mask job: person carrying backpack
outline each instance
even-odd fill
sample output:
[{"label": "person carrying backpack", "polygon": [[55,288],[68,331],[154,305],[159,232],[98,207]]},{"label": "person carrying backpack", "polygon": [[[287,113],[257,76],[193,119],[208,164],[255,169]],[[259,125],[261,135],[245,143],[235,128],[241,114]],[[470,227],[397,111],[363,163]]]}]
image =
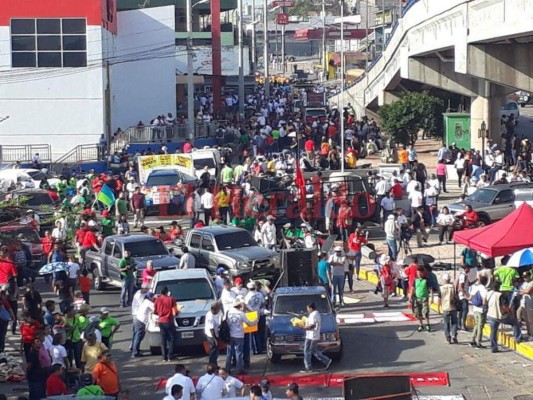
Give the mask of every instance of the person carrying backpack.
[{"label": "person carrying backpack", "polygon": [[486,286],[488,282],[488,278],[484,275],[480,275],[478,280],[470,289],[470,294],[468,298],[473,307],[473,312],[475,324],[472,333],[469,345],[472,347],[483,348],[485,347],[481,344],[483,335],[483,328],[485,324],[487,316],[487,290]]},{"label": "person carrying backpack", "polygon": [[451,282],[450,274],[444,273],[441,278],[443,283],[440,287],[439,303],[443,317],[445,338],[448,344],[458,344],[457,333],[457,319],[456,296],[457,296],[456,289]]},{"label": "person carrying backpack", "polygon": [[499,352],[498,343],[498,329],[501,324],[511,325],[512,327],[515,341],[516,344],[521,343],[522,337],[520,326],[517,320],[511,311],[509,296],[504,295],[504,293],[490,289],[487,293],[487,302],[488,308],[487,313],[487,317],[490,327],[490,340],[491,352],[495,353]]}]

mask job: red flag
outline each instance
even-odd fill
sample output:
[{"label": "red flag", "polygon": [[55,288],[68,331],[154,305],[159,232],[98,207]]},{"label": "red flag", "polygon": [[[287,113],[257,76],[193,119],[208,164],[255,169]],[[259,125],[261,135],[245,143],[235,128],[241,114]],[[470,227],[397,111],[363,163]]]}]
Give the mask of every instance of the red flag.
[{"label": "red flag", "polygon": [[297,160],[296,167],[296,177],[295,182],[299,189],[300,195],[299,203],[300,211],[304,210],[306,206],[306,196],[305,179],[302,172],[298,161]]}]

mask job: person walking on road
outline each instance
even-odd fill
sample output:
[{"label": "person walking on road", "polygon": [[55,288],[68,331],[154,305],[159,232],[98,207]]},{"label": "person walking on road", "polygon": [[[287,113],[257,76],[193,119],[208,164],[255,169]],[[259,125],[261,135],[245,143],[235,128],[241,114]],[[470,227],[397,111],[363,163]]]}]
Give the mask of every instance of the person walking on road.
[{"label": "person walking on road", "polygon": [[498,329],[501,324],[512,325],[514,337],[516,344],[521,343],[522,335],[518,322],[511,311],[511,305],[510,298],[504,293],[490,289],[487,293],[487,301],[488,307],[487,316],[490,327],[490,340],[491,352],[495,353],[499,352],[498,343]]},{"label": "person walking on road", "polygon": [[318,348],[318,343],[320,338],[321,318],[320,314],[316,309],[315,303],[311,303],[307,305],[307,310],[309,314],[305,324],[304,330],[306,331],[304,347],[304,362],[305,368],[301,373],[308,373],[313,372],[312,363],[312,358],[313,356],[325,365],[324,370],[328,370],[333,360],[323,354]]},{"label": "person walking on road", "polygon": [[100,321],[98,326],[100,330],[102,337],[102,343],[105,344],[108,349],[111,349],[112,343],[112,339],[114,335],[120,327],[120,322],[114,318],[109,315],[109,311],[106,307],[102,307],[100,311]]},{"label": "person walking on road", "polygon": [[205,323],[204,332],[206,336],[209,347],[209,363],[213,363],[216,364],[218,359],[219,353],[218,343],[220,339],[218,337],[219,329],[222,319],[223,314],[221,310],[221,304],[217,302],[212,303],[210,311],[207,312],[205,319]]},{"label": "person walking on road", "polygon": [[478,281],[471,286],[469,299],[472,304],[472,308],[475,322],[470,341],[470,347],[485,348],[482,344],[483,330],[487,316],[487,286],[488,280],[487,276],[479,275]]},{"label": "person walking on road", "polygon": [[439,303],[443,317],[445,338],[448,344],[458,344],[457,334],[458,326],[457,310],[455,305],[456,289],[451,282],[451,278],[449,274],[446,273],[442,275],[443,285],[440,286],[440,290]]},{"label": "person walking on road", "polygon": [[125,251],[124,256],[119,262],[119,270],[122,281],[122,285],[120,299],[121,307],[126,307],[131,305],[133,300],[134,282],[134,272],[136,263],[133,257],[131,257],[131,251]]},{"label": "person walking on road", "polygon": [[180,312],[181,307],[176,304],[175,298],[169,295],[169,290],[167,286],[164,286],[161,291],[161,295],[155,300],[154,309],[154,313],[159,316],[159,324],[161,339],[161,348],[164,361],[167,362],[174,358],[174,346],[177,334],[176,331],[176,327],[173,319]]},{"label": "person walking on road", "polygon": [[134,228],[137,228],[138,225],[143,226],[144,224],[145,210],[146,206],[145,201],[145,195],[141,191],[140,186],[136,186],[134,194],[131,197],[131,208],[134,215]]},{"label": "person walking on road", "polygon": [[196,260],[194,255],[190,253],[188,247],[184,246],[182,249],[183,254],[180,259],[178,266],[178,269],[194,269],[196,264]]},{"label": "person walking on road", "polygon": [[334,254],[330,255],[329,259],[328,261],[331,267],[331,272],[333,287],[332,291],[333,293],[333,305],[337,304],[336,301],[338,294],[338,303],[340,306],[344,306],[344,299],[343,295],[344,291],[345,274],[344,267],[346,262],[346,258],[343,254],[343,250],[341,246],[336,246],[334,250]]},{"label": "person walking on road", "polygon": [[244,345],[245,341],[244,336],[245,334],[243,326],[243,322],[250,326],[256,325],[259,320],[251,320],[243,313],[244,303],[243,298],[239,296],[234,301],[231,308],[227,313],[227,320],[230,330],[230,341],[228,345],[226,361],[226,370],[231,373],[232,358],[235,357],[237,374],[241,374],[244,370]]}]

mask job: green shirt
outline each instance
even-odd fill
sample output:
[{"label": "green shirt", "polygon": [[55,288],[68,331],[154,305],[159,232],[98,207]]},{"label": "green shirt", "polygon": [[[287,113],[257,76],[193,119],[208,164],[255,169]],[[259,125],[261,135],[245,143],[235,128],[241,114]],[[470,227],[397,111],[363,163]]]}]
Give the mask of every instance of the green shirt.
[{"label": "green shirt", "polygon": [[101,320],[99,324],[100,331],[102,335],[102,337],[106,337],[107,338],[111,336],[112,331],[114,327],[120,325],[118,321],[112,317],[108,316],[107,318]]},{"label": "green shirt", "polygon": [[89,321],[87,317],[80,314],[76,315],[77,326],[78,326],[80,334],[88,327],[89,323]]},{"label": "green shirt", "polygon": [[128,208],[128,204],[126,200],[118,198],[115,203],[115,206],[118,214],[121,215],[127,214]]},{"label": "green shirt", "polygon": [[113,235],[114,226],[115,224],[112,218],[103,218],[101,222],[102,228],[102,233],[104,237],[105,237]]},{"label": "green shirt", "polygon": [[66,318],[67,327],[68,327],[66,336],[67,340],[71,340],[71,341],[76,343],[80,341],[81,337],[80,327],[79,327],[76,315],[75,317],[71,318]]},{"label": "green shirt", "polygon": [[429,296],[428,283],[427,279],[421,279],[417,278],[416,280],[415,278],[415,294],[416,298],[420,299],[423,298],[428,298]]},{"label": "green shirt", "polygon": [[276,129],[272,131],[272,136],[274,140],[278,140],[280,136],[280,134],[279,130],[276,130]]},{"label": "green shirt", "polygon": [[519,275],[516,269],[510,267],[502,266],[494,271],[494,276],[497,277],[501,284],[500,287],[500,291],[512,291],[514,288],[513,284],[513,280],[519,278]]},{"label": "green shirt", "polygon": [[[126,258],[122,258],[119,263],[119,267],[120,273],[122,277],[132,277],[133,275],[133,268],[126,269],[126,267],[129,266],[133,266],[135,263],[133,257],[131,257],[127,259]],[[121,270],[125,269],[124,271]]]},{"label": "green shirt", "polygon": [[244,134],[240,136],[240,143],[241,143],[247,146],[249,145],[250,139],[248,134]]},{"label": "green shirt", "polygon": [[242,175],[244,168],[244,166],[239,164],[234,168],[233,175],[235,178],[236,179],[240,178],[241,174]]},{"label": "green shirt", "polygon": [[231,183],[233,180],[233,174],[234,172],[232,168],[227,166],[223,168],[221,172],[221,178],[223,183]]}]

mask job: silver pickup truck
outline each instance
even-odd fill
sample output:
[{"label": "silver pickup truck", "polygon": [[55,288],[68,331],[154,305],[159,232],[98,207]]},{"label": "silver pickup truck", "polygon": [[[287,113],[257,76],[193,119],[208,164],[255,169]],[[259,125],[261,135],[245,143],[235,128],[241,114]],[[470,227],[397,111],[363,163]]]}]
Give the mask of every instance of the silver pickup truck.
[{"label": "silver pickup truck", "polygon": [[136,277],[138,282],[141,278],[142,272],[149,260],[152,260],[156,270],[175,269],[179,263],[179,259],[170,253],[161,240],[150,235],[139,233],[138,234],[120,235],[115,235],[105,238],[104,242],[100,251],[88,251],[85,256],[85,266],[93,275],[94,288],[97,290],[103,290],[107,286],[121,287],[122,283],[118,266],[120,259],[122,259],[125,251],[129,250],[136,263]]},{"label": "silver pickup truck", "polygon": [[172,245],[175,254],[182,255],[181,249],[183,245],[188,247],[189,251],[196,258],[196,267],[205,268],[214,273],[218,267],[224,267],[233,276],[240,276],[244,278],[264,278],[272,280],[279,275],[279,256],[277,252],[260,246],[256,243],[250,232],[244,229],[225,225],[220,225],[189,230],[183,243],[179,245]]}]

